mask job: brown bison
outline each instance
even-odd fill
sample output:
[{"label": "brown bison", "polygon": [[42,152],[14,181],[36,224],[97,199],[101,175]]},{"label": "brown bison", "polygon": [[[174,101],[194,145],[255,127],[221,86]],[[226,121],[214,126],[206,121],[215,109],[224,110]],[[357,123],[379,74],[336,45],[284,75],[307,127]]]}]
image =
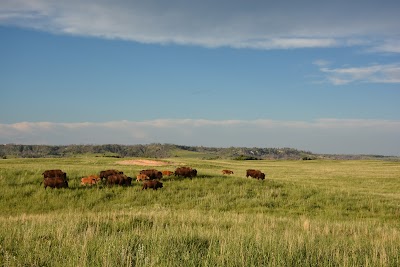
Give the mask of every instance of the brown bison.
[{"label": "brown bison", "polygon": [[121,171],[116,170],[112,169],[108,170],[105,170],[100,172],[100,175],[99,175],[101,179],[107,179],[108,176],[119,174],[123,174],[123,172]]},{"label": "brown bison", "polygon": [[131,185],[132,179],[131,177],[127,177],[126,175],[122,174],[113,174],[115,175],[110,175],[105,179],[107,179],[106,181],[107,185],[114,185],[129,186]]},{"label": "brown bison", "polygon": [[162,182],[161,182],[157,180],[147,180],[143,182],[142,190],[145,189],[152,188],[153,190],[157,190],[158,188],[162,188],[163,186]]},{"label": "brown bison", "polygon": [[178,167],[175,171],[175,176],[181,176],[187,178],[192,178],[197,176],[197,170],[190,167]]},{"label": "brown bison", "polygon": [[246,171],[246,177],[250,177],[260,180],[258,179],[264,180],[265,178],[265,174],[260,171],[260,170],[249,169],[247,170]]},{"label": "brown bison", "polygon": [[44,177],[45,178],[49,178],[60,177],[64,179],[64,180],[68,180],[67,179],[66,173],[59,169],[56,169],[52,170],[47,170],[42,173],[42,174]]},{"label": "brown bison", "polygon": [[44,178],[43,182],[45,190],[47,187],[54,188],[66,188],[68,187],[68,183],[64,178],[60,177],[51,177],[53,178],[48,177],[46,178]]},{"label": "brown bison", "polygon": [[167,170],[163,170],[162,172],[163,176],[170,176],[174,174],[174,172],[172,171]]},{"label": "brown bison", "polygon": [[148,170],[144,170],[140,171],[140,174],[144,174],[148,176],[150,180],[156,179],[161,180],[163,176],[162,172],[159,171],[154,169],[146,169]]},{"label": "brown bison", "polygon": [[234,174],[234,172],[230,170],[222,170],[222,173],[223,175],[228,174],[226,175]]},{"label": "brown bison", "polygon": [[89,175],[91,176],[81,178],[81,185],[92,185],[97,184],[100,180],[101,182],[101,178],[99,176],[95,175]]},{"label": "brown bison", "polygon": [[125,185],[127,186],[131,186],[132,182],[132,178],[131,177],[127,177],[125,180]]},{"label": "brown bison", "polygon": [[137,177],[136,181],[140,181],[149,180],[150,179],[147,175],[143,174],[139,174],[135,177]]}]

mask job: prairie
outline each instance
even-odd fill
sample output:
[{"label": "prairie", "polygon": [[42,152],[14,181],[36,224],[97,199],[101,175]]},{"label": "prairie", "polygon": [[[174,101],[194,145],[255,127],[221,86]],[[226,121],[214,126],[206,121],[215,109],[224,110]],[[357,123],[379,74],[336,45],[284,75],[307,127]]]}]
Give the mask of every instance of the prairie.
[{"label": "prairie", "polygon": [[[206,160],[193,157],[180,156],[163,160],[167,166],[118,165],[121,159],[88,157],[33,159],[0,159],[0,265],[5,266],[400,266],[400,162],[372,160],[318,160],[306,161],[272,160],[243,161],[227,160]],[[80,186],[80,178],[107,169],[117,169],[132,177],[147,168],[156,168],[160,170],[173,170],[183,164],[197,169],[199,175],[191,180],[172,176],[163,178],[164,187],[156,191],[142,190],[139,181],[128,187],[96,185],[92,187]],[[42,172],[47,169],[61,169],[66,172],[69,180],[69,188],[45,190],[41,184]],[[247,168],[259,169],[265,172],[267,178],[263,181],[244,177]],[[234,170],[234,175],[222,175],[222,169]]]}]

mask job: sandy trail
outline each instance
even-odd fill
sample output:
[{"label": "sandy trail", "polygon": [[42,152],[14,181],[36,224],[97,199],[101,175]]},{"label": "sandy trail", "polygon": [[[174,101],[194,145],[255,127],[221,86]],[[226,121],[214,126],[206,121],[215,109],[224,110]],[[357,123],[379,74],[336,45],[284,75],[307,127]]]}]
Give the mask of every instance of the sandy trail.
[{"label": "sandy trail", "polygon": [[165,166],[170,164],[171,163],[167,162],[152,160],[141,159],[137,160],[127,160],[115,162],[118,164],[123,165],[133,165],[150,166]]}]

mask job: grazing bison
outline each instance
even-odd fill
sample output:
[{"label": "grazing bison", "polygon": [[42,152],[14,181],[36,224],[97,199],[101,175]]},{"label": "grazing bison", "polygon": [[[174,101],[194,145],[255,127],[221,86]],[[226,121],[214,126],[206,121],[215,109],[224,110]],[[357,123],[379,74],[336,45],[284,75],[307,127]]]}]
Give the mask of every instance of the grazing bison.
[{"label": "grazing bison", "polygon": [[146,169],[148,170],[144,170],[140,171],[140,174],[143,174],[148,176],[150,180],[156,179],[161,180],[163,176],[162,172],[159,171],[154,169]]},{"label": "grazing bison", "polygon": [[161,182],[157,180],[147,180],[143,182],[142,190],[145,189],[152,188],[153,190],[157,190],[158,188],[162,188],[163,186],[162,182]]},{"label": "grazing bison", "polygon": [[89,175],[91,176],[81,178],[81,185],[93,185],[98,183],[101,179],[99,176],[95,175]]},{"label": "grazing bison", "polygon": [[234,172],[230,170],[222,170],[222,174],[225,175],[226,174],[231,175],[229,174],[234,174]]},{"label": "grazing bison", "polygon": [[174,174],[174,172],[172,171],[167,170],[163,170],[162,173],[164,176],[170,176]]},{"label": "grazing bison", "polygon": [[107,179],[108,176],[119,174],[123,174],[123,172],[121,171],[116,170],[112,169],[109,170],[101,171],[99,176],[100,176],[101,179]]},{"label": "grazing bison", "polygon": [[126,175],[122,174],[113,174],[115,175],[111,175],[106,178],[107,179],[106,181],[107,185],[116,185],[127,186],[131,185],[132,179],[131,177],[127,177]]},{"label": "grazing bison", "polygon": [[181,176],[187,178],[192,178],[197,176],[197,170],[190,167],[178,167],[175,171],[175,176]]},{"label": "grazing bison", "polygon": [[260,180],[258,179],[264,180],[265,178],[265,174],[260,171],[260,170],[249,169],[247,170],[246,171],[246,177],[250,177]]},{"label": "grazing bison", "polygon": [[49,178],[60,177],[64,179],[64,180],[68,180],[67,179],[66,173],[59,169],[56,169],[52,170],[47,170],[42,173],[42,174],[44,177],[45,178]]},{"label": "grazing bison", "polygon": [[44,178],[43,182],[45,190],[47,187],[56,188],[66,188],[68,187],[68,183],[64,178],[60,177],[51,177],[53,178],[48,177],[46,178]]},{"label": "grazing bison", "polygon": [[150,179],[147,175],[143,174],[139,174],[136,176],[136,178],[137,176],[136,181],[140,181],[149,180]]},{"label": "grazing bison", "polygon": [[132,182],[132,178],[131,177],[127,177],[125,180],[125,185],[127,186],[131,186]]}]

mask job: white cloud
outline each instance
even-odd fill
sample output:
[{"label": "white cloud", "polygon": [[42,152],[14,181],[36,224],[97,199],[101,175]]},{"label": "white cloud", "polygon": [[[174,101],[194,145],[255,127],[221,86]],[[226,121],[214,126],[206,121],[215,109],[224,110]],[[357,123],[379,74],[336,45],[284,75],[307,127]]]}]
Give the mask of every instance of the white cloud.
[{"label": "white cloud", "polygon": [[2,0],[0,4],[0,25],[12,25],[43,30],[56,33],[88,36],[115,39],[115,38],[146,43],[197,45],[209,47],[217,47],[226,46],[238,48],[273,49],[283,49],[361,45],[369,45],[369,37],[384,42],[374,44],[375,49],[383,51],[399,52],[398,44],[384,40],[391,40],[398,35],[398,27],[400,20],[398,14],[399,4],[395,1],[364,1],[363,5],[350,1],[295,1],[254,1],[250,4],[246,1],[213,1],[209,0],[199,1],[131,1],[121,0],[109,1],[77,0],[63,1],[41,0]]},{"label": "white cloud", "polygon": [[400,64],[392,64],[372,65],[364,67],[355,67],[333,68],[329,68],[323,65],[319,65],[314,62],[317,65],[321,67],[320,71],[325,74],[327,80],[335,85],[343,85],[355,82],[368,83],[400,83]]},{"label": "white cloud", "polygon": [[321,119],[313,121],[281,121],[264,119],[254,120],[239,120],[173,119],[160,119],[149,121],[115,121],[100,123],[85,122],[79,123],[24,122],[12,124],[0,124],[0,143],[41,144],[107,144],[111,143],[124,144],[167,143],[221,147],[237,146],[258,147],[290,147],[308,150],[318,153],[341,153],[399,155],[400,145],[398,138],[400,131],[400,121],[382,120],[340,119]]}]

